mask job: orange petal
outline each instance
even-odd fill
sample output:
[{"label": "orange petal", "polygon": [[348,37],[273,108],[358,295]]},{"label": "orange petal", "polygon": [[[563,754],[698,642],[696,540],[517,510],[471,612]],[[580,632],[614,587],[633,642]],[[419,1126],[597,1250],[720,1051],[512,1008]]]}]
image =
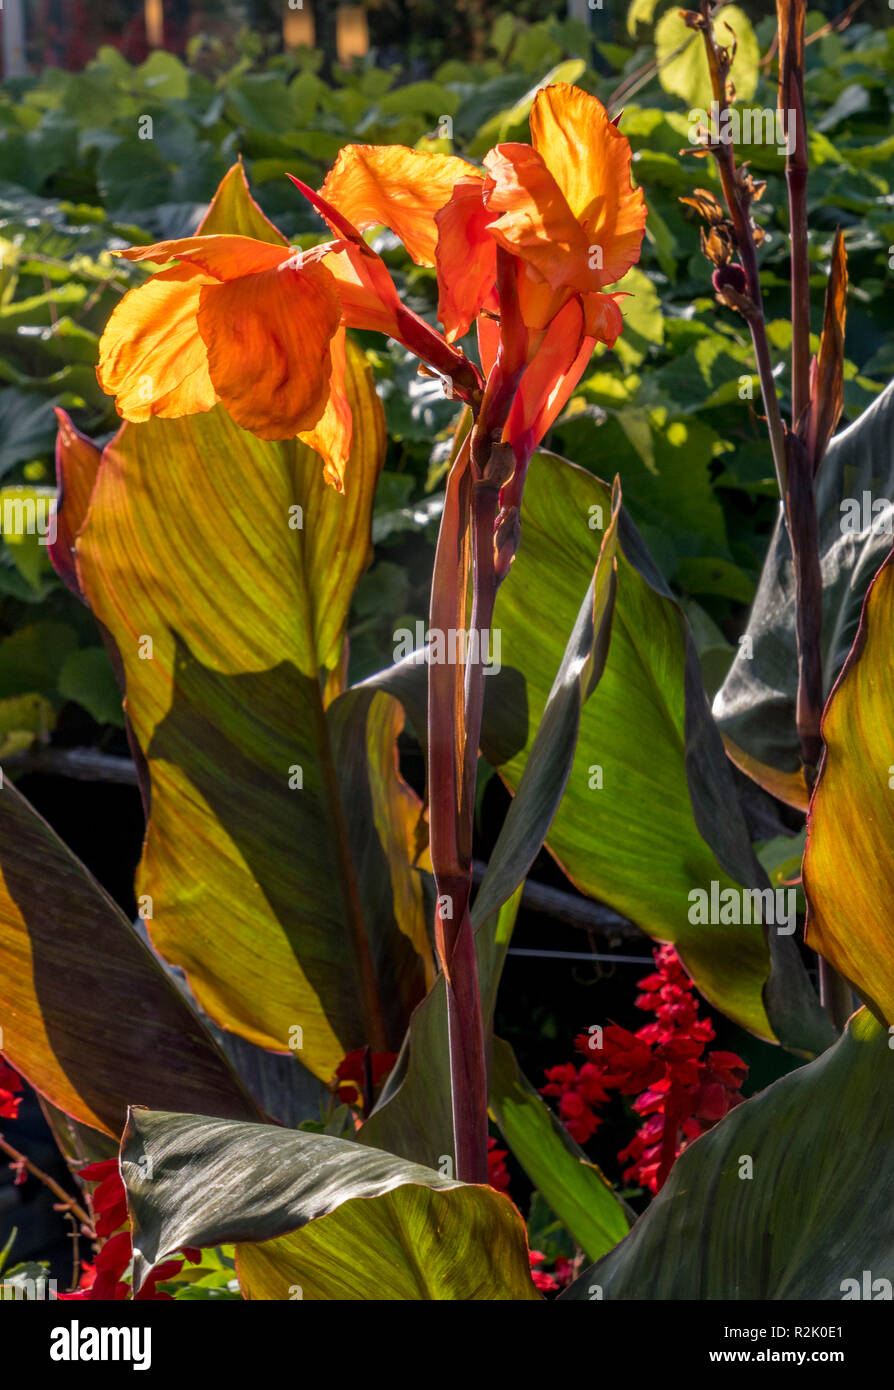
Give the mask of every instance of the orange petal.
[{"label": "orange petal", "polygon": [[581,301],[575,298],[568,301],[551,324],[537,352],[524,374],[502,437],[512,444],[520,466],[502,499],[503,505],[513,505],[515,487],[522,477],[531,455],[569,399],[590,359],[594,346],[594,338],[588,334]]},{"label": "orange petal", "polygon": [[496,270],[496,244],[486,229],[497,214],[483,202],[483,180],[466,178],[457,182],[450,199],[436,214],[437,243],[435,260],[440,294],[438,316],[444,326],[447,339],[451,343],[464,335],[478,314],[495,282]]},{"label": "orange petal", "polygon": [[401,306],[398,294],[387,268],[379,257],[367,255],[355,245],[346,241],[330,242],[325,261],[326,266],[336,283],[346,326],[380,332],[390,337],[399,338],[399,317]]},{"label": "orange petal", "polygon": [[585,318],[585,334],[612,348],[623,329],[623,317],[614,295],[593,294],[584,297],[583,302]]},{"label": "orange petal", "polygon": [[348,326],[375,330],[395,338],[442,375],[450,379],[462,393],[481,385],[476,368],[438,332],[419,316],[402,304],[385,263],[365,243],[360,232],[343,212],[292,175],[288,176],[336,235],[337,239],[302,254],[302,260],[325,257],[338,286],[343,309],[343,322]]},{"label": "orange petal", "polygon": [[522,270],[517,279],[519,305],[522,318],[527,327],[532,330],[545,330],[560,311],[574,292],[565,287],[555,289],[529,264],[522,264]]},{"label": "orange petal", "polygon": [[250,237],[230,235],[212,235],[165,241],[145,247],[133,247],[118,253],[121,257],[133,261],[151,261],[161,264],[175,259],[196,266],[218,281],[225,282],[276,267],[294,254],[290,247],[262,242]]},{"label": "orange petal", "polygon": [[630,186],[631,150],[628,140],[612,123],[601,101],[585,92],[563,83],[541,89],[535,99],[530,118],[532,143],[553,176],[574,218],[582,225],[586,245],[601,247],[602,268],[597,271],[598,281],[576,286],[582,289],[600,289],[619,280],[639,258],[647,211],[642,190]]},{"label": "orange petal", "polygon": [[505,249],[530,263],[554,290],[564,286],[587,292],[599,287],[594,277],[596,273],[590,266],[590,244],[582,226],[576,219],[554,177],[537,151],[524,144],[508,143],[495,147],[484,159],[495,185],[489,196],[489,207],[501,215],[490,227],[490,232]]},{"label": "orange petal", "polygon": [[425,265],[434,265],[437,234],[434,215],[448,202],[457,181],[471,177],[480,178],[473,166],[458,157],[435,153],[418,152],[404,146],[349,145],[342,149],[320,192],[350,222],[361,229],[383,224],[399,236],[415,263]]},{"label": "orange petal", "polygon": [[332,367],[330,342],[339,325],[341,307],[333,278],[324,266],[314,262],[302,264],[296,256],[278,266],[225,283],[203,286],[196,325],[206,346],[209,375],[227,411],[238,424],[264,439],[287,439],[316,425],[325,410]]},{"label": "orange petal", "polygon": [[202,289],[217,282],[187,263],[155,275],[148,283],[127,293],[112,313],[100,342],[97,376],[103,391],[115,396],[118,414],[129,421],[144,421],[154,416],[173,418],[210,410],[219,399],[208,372],[207,352],[196,325]]},{"label": "orange petal", "polygon": [[484,306],[491,313],[479,315],[476,326],[480,360],[484,378],[488,378],[494,366],[500,344],[500,326],[498,320],[491,316],[498,314],[499,304],[496,292],[492,292]]},{"label": "orange petal", "polygon": [[344,492],[344,476],[351,450],[353,434],[353,420],[345,384],[346,361],[346,336],[344,328],[339,328],[331,340],[331,370],[328,396],[323,413],[312,430],[299,432],[301,440],[323,458],[325,480],[340,492]]}]

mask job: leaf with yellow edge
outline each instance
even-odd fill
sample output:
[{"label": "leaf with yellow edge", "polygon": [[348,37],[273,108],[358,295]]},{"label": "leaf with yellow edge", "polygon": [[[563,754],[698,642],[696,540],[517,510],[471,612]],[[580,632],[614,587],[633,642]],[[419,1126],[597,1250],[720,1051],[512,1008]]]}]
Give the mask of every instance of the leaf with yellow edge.
[{"label": "leaf with yellow edge", "polygon": [[[319,458],[300,443],[270,444],[240,430],[220,407],[202,416],[125,427],[108,448],[77,549],[82,584],[96,616],[112,635],[122,658],[129,718],[152,775],[151,815],[138,889],[153,901],[149,932],[162,955],[185,970],[199,1002],[217,1023],[273,1050],[286,1051],[291,1037],[302,1037],[301,1060],[326,1081],[347,1051],[368,1042],[379,1052],[399,1046],[406,1017],[382,1017],[396,958],[408,943],[381,883],[374,903],[359,888],[365,865],[351,845],[375,832],[375,820],[363,814],[366,795],[356,783],[347,796],[339,786],[338,719],[327,717],[325,691],[337,690],[351,593],[369,558],[372,496],[381,460],[381,418],[362,353],[351,347],[351,391],[355,401],[355,444],[342,495],[325,485]],[[376,779],[389,759],[393,778],[393,724],[379,727]],[[424,991],[425,961],[408,962],[413,1005]]]},{"label": "leaf with yellow edge", "polygon": [[807,904],[806,941],[842,974],[885,1021],[894,1023],[894,919],[891,884],[894,877],[894,715],[890,699],[894,680],[894,552],[883,565],[868,590],[856,639],[827,705],[821,726],[826,749],[810,807],[803,879]]},{"label": "leaf with yellow edge", "polygon": [[[238,428],[222,407],[188,418],[125,426],[107,449],[77,546],[78,569],[88,601],[120,653],[130,722],[151,777],[151,812],[138,889],[151,900],[150,934],[161,954],[185,970],[198,1001],[217,1024],[271,1050],[286,1052],[298,1040],[300,1059],[327,1082],[346,1053],[369,1042],[375,1052],[395,1050],[432,971],[421,893],[407,824],[420,810],[399,777],[394,752],[398,715],[385,694],[373,704],[332,705],[343,686],[346,625],[354,586],[371,558],[371,506],[385,447],[383,413],[364,354],[348,342],[345,384],[353,415],[353,444],[341,494],[325,483],[321,458],[300,441],[265,442]],[[200,230],[239,230],[271,240],[279,236],[251,200],[239,165],[226,176]],[[349,754],[355,770],[350,786],[340,776]],[[390,802],[399,802],[405,819],[391,823]]]},{"label": "leaf with yellow edge", "polygon": [[722,732],[721,736],[728,757],[735,766],[763,789],[795,809],[806,811],[809,803],[809,792],[803,770],[786,773],[758,760],[743,750],[730,738]]},{"label": "leaf with yellow edge", "polygon": [[222,180],[208,209],[197,230],[196,235],[242,235],[272,244],[285,245],[287,240],[264,214],[250,193],[241,158],[232,166]]},{"label": "leaf with yellow edge", "polygon": [[47,1102],[79,1123],[109,1135],[120,1135],[129,1105],[137,1100],[156,1105],[217,1110],[233,1119],[260,1120],[261,1114],[189,1003],[113,901],[15,788],[7,782],[0,792],[0,1035],[3,1053]]}]

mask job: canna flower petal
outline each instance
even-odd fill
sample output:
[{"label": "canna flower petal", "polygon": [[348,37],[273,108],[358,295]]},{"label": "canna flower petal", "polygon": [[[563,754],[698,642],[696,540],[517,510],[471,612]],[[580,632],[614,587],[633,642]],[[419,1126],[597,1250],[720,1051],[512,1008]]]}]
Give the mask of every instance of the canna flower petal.
[{"label": "canna flower petal", "polygon": [[479,314],[476,324],[477,339],[483,375],[487,379],[494,367],[501,341],[500,326],[498,319],[499,301],[496,292],[492,291],[484,305],[484,312]]},{"label": "canna flower petal", "polygon": [[488,198],[488,208],[501,215],[490,225],[490,233],[504,249],[528,262],[554,291],[565,287],[588,293],[600,287],[590,266],[590,243],[582,226],[573,215],[555,179],[538,152],[529,145],[508,143],[495,147],[483,160],[495,185]]},{"label": "canna flower petal", "polygon": [[413,260],[420,265],[434,266],[437,236],[435,215],[450,199],[455,185],[462,179],[477,178],[480,187],[481,178],[473,166],[456,156],[415,151],[405,146],[350,145],[341,150],[320,192],[354,226],[363,229],[378,225],[385,225],[400,238]]},{"label": "canna flower petal", "polygon": [[262,242],[250,237],[218,234],[164,241],[143,247],[134,247],[115,253],[132,262],[149,261],[160,264],[174,260],[185,261],[197,266],[218,282],[229,281],[277,266],[294,254],[290,247]]},{"label": "canna flower petal", "polygon": [[287,439],[316,425],[326,408],[332,371],[330,343],[342,316],[335,280],[313,254],[296,254],[287,246],[275,246],[246,237],[221,235],[168,241],[120,253],[129,260],[163,262],[176,258],[180,264],[156,274],[147,284],[129,292],[113,312],[100,343],[99,385],[115,397],[119,415],[136,422],[156,416],[171,418],[203,412],[221,401],[238,424],[265,439]]},{"label": "canna flower petal", "polygon": [[623,329],[623,317],[614,295],[592,294],[584,297],[583,304],[585,323],[585,333],[595,340],[613,348]]},{"label": "canna flower petal", "polygon": [[270,269],[201,290],[197,329],[206,346],[209,375],[227,411],[239,425],[266,440],[288,439],[316,424],[325,411],[332,371],[331,340],[341,320],[341,307],[334,280],[327,269],[317,261],[302,265],[299,256]]},{"label": "canna flower petal", "polygon": [[550,325],[535,355],[526,369],[503,432],[503,440],[512,444],[517,463],[515,473],[501,494],[501,504],[506,507],[520,504],[528,464],[533,453],[569,399],[589,361],[595,345],[595,338],[589,335],[585,312],[580,300],[576,297],[569,300]]},{"label": "canna flower petal", "polygon": [[332,367],[327,401],[323,413],[312,430],[299,432],[302,442],[319,454],[323,460],[325,480],[340,492],[344,492],[344,477],[351,450],[353,437],[353,418],[346,390],[345,375],[347,366],[346,351],[346,334],[344,328],[339,328],[331,340],[331,355]]},{"label": "canna flower petal", "polygon": [[602,264],[596,289],[616,282],[638,261],[647,212],[643,191],[632,187],[630,175],[632,154],[629,142],[611,121],[601,101],[580,89],[563,83],[541,89],[535,99],[530,118],[532,144],[554,177],[574,218],[582,225],[588,246],[597,245],[602,248]]},{"label": "canna flower petal", "polygon": [[126,294],[111,315],[99,344],[98,380],[103,392],[115,396],[118,413],[128,421],[144,421],[156,415],[168,419],[209,410],[220,400],[208,374],[207,353],[196,327],[202,287],[216,282],[186,263],[156,275],[145,285]]},{"label": "canna flower petal", "polygon": [[460,397],[482,385],[476,368],[434,328],[402,303],[390,274],[382,259],[365,243],[360,232],[340,209],[290,174],[290,179],[327,223],[337,238],[306,253],[304,257],[324,257],[338,289],[345,326],[382,332],[398,341],[445,378],[449,378]]},{"label": "canna flower petal", "polygon": [[485,204],[483,196],[484,182],[480,177],[468,177],[457,181],[449,200],[435,215],[437,238],[435,258],[439,288],[438,318],[444,326],[446,339],[451,343],[466,334],[493,289],[496,273],[496,245],[487,228],[498,214]]},{"label": "canna flower petal", "polygon": [[347,327],[378,332],[401,341],[400,321],[403,308],[395,285],[385,265],[378,256],[368,255],[355,243],[347,241],[336,241],[327,244],[326,266],[336,283],[342,308],[343,322]]},{"label": "canna flower petal", "polygon": [[487,196],[488,206],[500,214],[489,230],[503,248],[527,261],[555,291],[562,287],[585,293],[596,292],[620,279],[639,257],[647,210],[642,190],[632,188],[630,143],[612,123],[599,100],[576,88],[559,84],[538,91],[531,113],[532,146],[510,143],[498,146],[484,158],[495,187]]}]

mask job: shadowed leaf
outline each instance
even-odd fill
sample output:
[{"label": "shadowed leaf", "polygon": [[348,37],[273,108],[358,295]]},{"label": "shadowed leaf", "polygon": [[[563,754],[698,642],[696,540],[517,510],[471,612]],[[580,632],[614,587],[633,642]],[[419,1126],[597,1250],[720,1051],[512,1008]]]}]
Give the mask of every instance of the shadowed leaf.
[{"label": "shadowed leaf", "polygon": [[380,1151],[329,1136],[231,1122],[203,1116],[170,1114],[134,1109],[122,1143],[122,1168],[134,1230],[135,1282],[140,1285],[151,1267],[184,1245],[209,1246],[236,1243],[240,1284],[249,1299],[452,1300],[540,1300],[530,1279],[524,1224],[512,1203],[489,1187],[458,1184],[431,1170]]},{"label": "shadowed leaf", "polygon": [[[894,530],[894,383],[859,418],[830,442],[816,478],[820,557],[823,583],[822,663],[826,698],[837,678],[855,638],[865,592],[891,547]],[[795,632],[795,592],[789,537],[780,517],[773,534],[745,635],[727,676],[713,703],[713,711],[723,733],[751,758],[783,773],[797,773],[801,765],[795,715],[798,665]]]},{"label": "shadowed leaf", "polygon": [[[768,882],[753,854],[722,743],[707,706],[694,644],[686,622],[623,508],[618,517],[617,586],[608,652],[598,685],[586,688],[582,705],[567,708],[550,738],[554,748],[564,747],[563,721],[568,723],[570,764],[565,790],[546,837],[547,847],[576,886],[628,916],[658,940],[672,940],[704,996],[745,1027],[805,1052],[819,1050],[834,1039],[791,942],[771,927],[768,933],[746,908],[740,888],[765,889]],[[612,508],[608,488],[590,474],[553,455],[539,454],[530,469],[522,515],[522,543],[510,577],[499,591],[495,623],[502,635],[502,661],[525,673],[529,724],[528,747],[498,769],[516,797],[522,794],[523,780],[549,700],[554,676],[579,609]],[[693,890],[709,894],[714,883],[718,894],[731,889],[740,902],[739,921],[700,922],[693,913]],[[540,777],[532,777],[524,794],[536,810]]]},{"label": "shadowed leaf", "polygon": [[839,1300],[862,1283],[864,1269],[875,1279],[894,1279],[894,1214],[890,1200],[894,1146],[894,1059],[885,1030],[864,1010],[853,1016],[843,1037],[817,1060],[793,1072],[734,1109],[679,1157],[664,1187],[624,1241],[582,1275],[561,1297],[574,1300],[631,1299]]},{"label": "shadowed leaf", "polygon": [[129,1105],[134,1102],[216,1109],[234,1119],[258,1119],[260,1113],[201,1022],[117,906],[13,786],[6,784],[0,792],[0,1017],[3,1053],[44,1098],[79,1122],[113,1135],[120,1134]]}]

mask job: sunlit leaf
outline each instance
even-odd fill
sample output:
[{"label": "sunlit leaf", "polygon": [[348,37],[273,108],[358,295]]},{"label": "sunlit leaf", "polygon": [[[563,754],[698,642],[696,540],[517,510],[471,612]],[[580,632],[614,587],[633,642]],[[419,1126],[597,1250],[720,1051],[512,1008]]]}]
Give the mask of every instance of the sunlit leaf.
[{"label": "sunlit leaf", "polygon": [[822,729],[826,750],[809,812],[804,882],[808,905],[806,938],[887,1021],[894,1023],[894,916],[892,912],[892,845],[894,841],[894,719],[891,705],[894,665],[894,559],[890,554],[868,591],[858,635],[824,713]]}]

